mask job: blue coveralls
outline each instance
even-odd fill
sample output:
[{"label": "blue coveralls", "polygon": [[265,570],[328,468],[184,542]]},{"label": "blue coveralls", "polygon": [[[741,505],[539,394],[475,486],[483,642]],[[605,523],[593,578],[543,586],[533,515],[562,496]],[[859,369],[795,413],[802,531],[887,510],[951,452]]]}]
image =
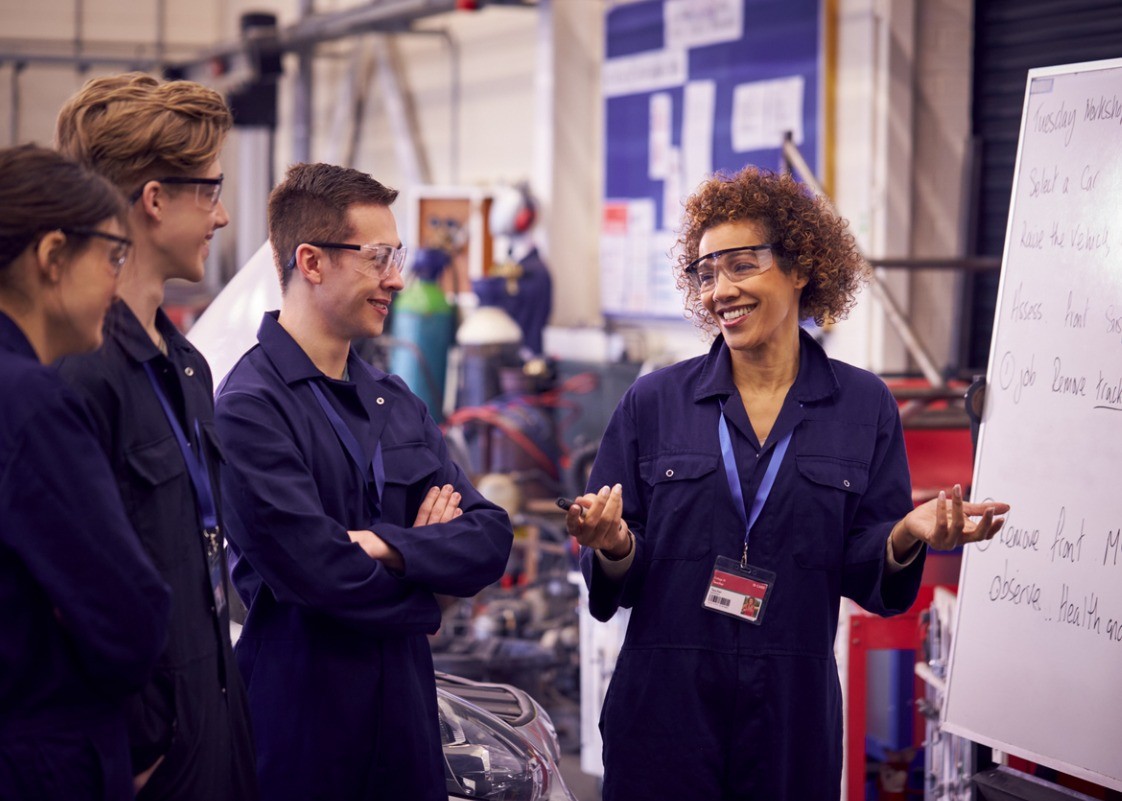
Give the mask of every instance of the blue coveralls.
[{"label": "blue coveralls", "polygon": [[[398,799],[446,801],[432,659],[426,635],[439,629],[440,612],[434,593],[469,596],[501,577],[513,539],[507,514],[481,497],[449,457],[441,434],[422,403],[399,379],[366,365],[352,351],[347,362],[350,381],[328,380],[278,322],[274,311],[263,318],[256,345],[235,366],[217,394],[216,420],[229,464],[222,477],[227,534],[235,552],[234,581],[250,610],[236,652],[250,695],[262,796],[275,801]],[[364,449],[367,465],[381,442],[385,474],[384,494],[373,513],[370,481],[349,458],[311,388],[315,381]],[[451,482],[462,495],[463,515],[445,524],[411,527],[427,489]],[[405,574],[394,574],[348,540],[347,530],[372,529],[404,556]]]},{"label": "blue coveralls", "polygon": [[[833,649],[842,594],[872,612],[888,616],[903,611],[915,600],[923,570],[923,554],[902,571],[885,575],[886,545],[892,526],[912,509],[909,474],[897,404],[876,376],[832,359],[805,332],[800,335],[800,372],[762,449],[734,386],[728,348],[719,337],[708,354],[640,378],[620,401],[601,443],[588,488],[622,483],[625,518],[636,539],[634,563],[621,582],[609,580],[592,551],[581,553],[593,617],[607,621],[621,605],[632,609],[626,637],[603,707],[605,800],[655,798],[817,801],[839,798],[842,757],[841,693]],[[724,401],[745,503],[751,505],[777,441],[794,432],[771,493],[751,534],[747,562],[777,574],[763,621],[757,626],[702,608],[717,555],[740,560],[745,532],[723,468],[718,433],[720,401]]]},{"label": "blue coveralls", "polygon": [[84,799],[123,801],[133,797],[125,712],[125,698],[144,684],[164,644],[171,594],[141,549],[124,510],[109,465],[78,397],[49,368],[42,365],[24,334],[10,318],[0,312],[0,671],[0,797],[8,801],[80,801]]},{"label": "blue coveralls", "polygon": [[172,609],[166,645],[147,685],[128,702],[130,746],[134,772],[139,773],[164,757],[138,796],[138,801],[253,801],[258,798],[247,700],[230,641],[229,612],[215,603],[206,553],[202,519],[187,464],[144,366],[149,365],[193,449],[202,449],[208,461],[211,490],[216,496],[221,453],[213,428],[213,384],[207,362],[159,308],[154,321],[167,346],[167,354],[160,352],[128,305],[118,299],[106,315],[104,344],[98,351],[62,359],[59,373],[85,401],[96,434],[107,455],[135,535],[172,591]]}]

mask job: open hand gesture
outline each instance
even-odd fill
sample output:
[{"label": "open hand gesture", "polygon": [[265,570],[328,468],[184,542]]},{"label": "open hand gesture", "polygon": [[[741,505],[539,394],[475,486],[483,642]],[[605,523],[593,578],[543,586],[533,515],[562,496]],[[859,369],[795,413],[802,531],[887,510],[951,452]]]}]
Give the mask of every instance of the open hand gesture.
[{"label": "open hand gesture", "polygon": [[[963,502],[961,485],[955,484],[949,499],[946,492],[914,509],[897,524],[892,533],[892,539],[895,553],[899,556],[905,553],[919,540],[938,550],[950,550],[965,544],[991,539],[1003,526],[1005,518],[999,517],[1010,510],[1009,504],[997,502],[977,503]],[[981,516],[976,521],[970,516]]]}]

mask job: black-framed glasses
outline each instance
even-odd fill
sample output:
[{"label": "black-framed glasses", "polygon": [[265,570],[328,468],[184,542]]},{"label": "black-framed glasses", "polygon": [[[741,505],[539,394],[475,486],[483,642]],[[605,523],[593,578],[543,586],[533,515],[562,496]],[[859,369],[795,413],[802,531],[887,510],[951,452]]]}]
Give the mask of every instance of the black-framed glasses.
[{"label": "black-framed glasses", "polygon": [[[327,249],[337,249],[357,252],[359,256],[357,268],[366,273],[380,279],[386,277],[392,268],[404,277],[408,248],[404,246],[396,247],[386,244],[357,244],[310,241],[301,244]],[[288,270],[295,268],[296,256],[294,252],[287,265]]]},{"label": "black-framed glasses", "polygon": [[695,259],[685,268],[684,273],[688,281],[693,288],[702,292],[712,291],[716,285],[718,272],[723,273],[727,279],[733,282],[739,282],[763,273],[770,269],[775,263],[773,250],[779,243],[765,243],[756,245],[742,246],[715,251]]},{"label": "black-framed glasses", "polygon": [[58,229],[67,235],[99,238],[110,242],[111,246],[108,253],[110,265],[114,275],[118,275],[126,262],[133,243],[131,239],[126,238],[88,227],[70,227]]},{"label": "black-framed glasses", "polygon": [[[224,180],[224,174],[214,178],[173,176],[148,179],[162,184],[195,186],[195,204],[200,208],[210,211],[215,209],[220,199]],[[128,198],[129,205],[135,203],[143,194],[144,184]]]}]

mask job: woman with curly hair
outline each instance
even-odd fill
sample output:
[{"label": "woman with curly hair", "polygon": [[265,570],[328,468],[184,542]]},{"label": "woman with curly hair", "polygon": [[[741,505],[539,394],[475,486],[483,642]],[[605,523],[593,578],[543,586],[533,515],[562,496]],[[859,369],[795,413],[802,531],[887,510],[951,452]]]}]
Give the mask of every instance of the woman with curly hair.
[{"label": "woman with curly hair", "polygon": [[687,201],[676,269],[678,286],[685,291],[687,313],[702,329],[719,332],[708,354],[642,377],[625,393],[604,434],[587,493],[568,511],[567,530],[580,541],[592,616],[607,621],[621,606],[633,610],[603,710],[605,801],[627,798],[765,799],[837,799],[841,781],[841,695],[833,649],[841,595],[880,615],[900,614],[916,599],[927,545],[941,550],[992,537],[1000,528],[1008,505],[963,503],[959,486],[914,510],[898,407],[886,386],[873,374],[831,359],[800,327],[800,320],[828,321],[845,317],[868,269],[843,221],[791,177],[748,167],[733,176],[713,176]]}]

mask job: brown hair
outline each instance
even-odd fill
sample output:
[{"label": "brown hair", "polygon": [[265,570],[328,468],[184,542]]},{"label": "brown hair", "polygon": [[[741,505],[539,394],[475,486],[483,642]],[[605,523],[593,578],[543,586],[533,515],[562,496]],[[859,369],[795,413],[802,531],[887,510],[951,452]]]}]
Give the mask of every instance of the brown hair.
[{"label": "brown hair", "polygon": [[[52,150],[32,145],[0,149],[0,276],[4,275],[10,264],[43,234],[58,229],[91,227],[111,217],[116,217],[124,224],[125,205],[120,193],[104,178]],[[89,238],[70,233],[68,237],[84,243]]]},{"label": "brown hair", "polygon": [[134,72],[89,80],[61,109],[56,124],[56,145],[62,153],[98,171],[128,196],[147,181],[158,177],[195,175],[217,158],[233,121],[230,111],[220,94],[211,89],[190,81],[162,82],[146,74]]},{"label": "brown hair", "polygon": [[286,291],[292,271],[291,266],[296,249],[300,244],[311,241],[344,241],[353,234],[347,215],[349,208],[356,205],[390,206],[398,196],[397,190],[386,187],[367,174],[354,169],[320,163],[311,164],[299,163],[289,167],[283,182],[273,189],[268,202],[268,230],[282,291]]},{"label": "brown hair", "polygon": [[845,220],[836,215],[825,200],[817,197],[791,176],[749,166],[732,175],[719,173],[703,183],[686,202],[683,222],[677,244],[678,255],[675,271],[677,287],[685,292],[686,315],[700,328],[713,332],[717,326],[702,304],[699,292],[690,285],[684,274],[685,267],[699,256],[699,242],[706,231],[723,223],[749,221],[762,225],[769,240],[778,243],[773,251],[779,267],[787,274],[795,273],[809,279],[800,299],[800,319],[812,318],[820,324],[844,318],[854,304],[856,292],[868,276],[869,267],[859,250]]}]

